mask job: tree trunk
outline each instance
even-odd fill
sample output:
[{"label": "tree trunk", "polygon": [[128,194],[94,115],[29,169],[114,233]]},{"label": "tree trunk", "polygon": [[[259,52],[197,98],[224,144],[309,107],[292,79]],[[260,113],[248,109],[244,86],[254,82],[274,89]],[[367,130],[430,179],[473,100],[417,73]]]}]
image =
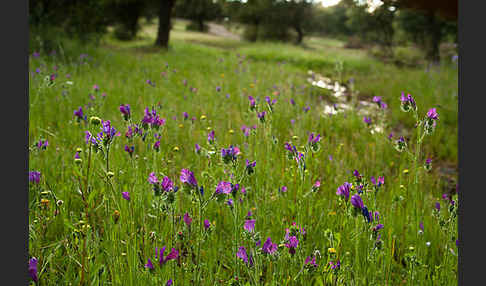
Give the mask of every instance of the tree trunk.
[{"label": "tree trunk", "polygon": [[169,37],[171,26],[171,15],[172,9],[174,5],[175,0],[160,0],[159,15],[159,23],[157,37],[155,45],[162,47],[166,49],[168,48]]},{"label": "tree trunk", "polygon": [[198,18],[198,28],[200,32],[204,32],[204,23],[202,18]]},{"label": "tree trunk", "polygon": [[297,40],[297,44],[303,43],[302,42],[304,35],[302,30],[300,26],[296,26],[295,29],[298,35]]},{"label": "tree trunk", "polygon": [[428,42],[427,49],[427,59],[432,61],[433,62],[438,62],[440,61],[440,57],[439,48],[442,37],[442,33],[440,25],[435,17],[434,11],[430,11],[428,14],[428,25],[430,30],[429,33],[429,39],[426,41]]}]

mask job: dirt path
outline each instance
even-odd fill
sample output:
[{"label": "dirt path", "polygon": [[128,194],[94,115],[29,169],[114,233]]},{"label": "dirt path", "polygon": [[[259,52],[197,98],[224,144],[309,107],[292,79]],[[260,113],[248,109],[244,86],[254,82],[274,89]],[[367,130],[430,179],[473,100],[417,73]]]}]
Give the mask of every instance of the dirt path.
[{"label": "dirt path", "polygon": [[222,37],[235,40],[241,40],[240,36],[232,33],[229,31],[222,25],[214,23],[208,23],[208,27],[209,27],[208,33],[211,34]]}]

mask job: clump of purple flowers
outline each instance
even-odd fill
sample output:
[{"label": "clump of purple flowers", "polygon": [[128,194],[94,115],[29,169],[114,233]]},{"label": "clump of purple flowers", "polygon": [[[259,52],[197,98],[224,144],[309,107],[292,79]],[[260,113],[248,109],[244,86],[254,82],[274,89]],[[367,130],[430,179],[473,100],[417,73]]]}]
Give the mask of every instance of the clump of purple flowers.
[{"label": "clump of purple flowers", "polygon": [[380,96],[374,96],[373,98],[373,102],[377,103],[378,107],[382,109],[385,109],[389,106],[384,102],[382,101],[382,97]]},{"label": "clump of purple flowers", "polygon": [[308,144],[310,145],[312,150],[315,152],[317,152],[318,151],[320,147],[319,143],[321,138],[321,135],[319,134],[316,135],[312,132],[309,136],[308,140]]},{"label": "clump of purple flowers", "polygon": [[250,175],[253,173],[254,173],[254,169],[256,165],[256,161],[250,162],[247,158],[246,161],[246,170],[249,176]]},{"label": "clump of purple flowers", "polygon": [[146,107],[144,112],[144,116],[141,121],[142,126],[145,130],[146,129],[150,126],[152,128],[158,130],[160,126],[164,125],[166,121],[166,120],[160,117],[155,110],[155,109],[152,108],[151,113],[148,108],[149,107]]},{"label": "clump of purple flowers", "polygon": [[[165,257],[164,258],[164,253],[166,248],[165,246],[160,249],[159,250],[156,246],[155,250],[155,261],[159,261],[159,266],[161,267],[166,263],[171,260],[174,260],[178,258],[179,254],[178,250],[174,248],[172,248],[171,252]],[[144,266],[150,270],[154,270],[154,266],[150,258],[149,257],[147,264]]]},{"label": "clump of purple flowers", "polygon": [[412,110],[415,111],[417,110],[416,102],[410,94],[409,95],[408,93],[406,97],[403,91],[400,98],[401,104],[401,108],[404,112],[408,112]]},{"label": "clump of purple flowers", "polygon": [[268,237],[266,241],[264,243],[262,247],[262,251],[264,254],[268,254],[272,255],[273,254],[277,251],[278,247],[276,243],[273,243],[270,237]]},{"label": "clump of purple flowers", "polygon": [[405,140],[403,136],[401,136],[395,143],[395,149],[400,152],[404,151],[406,149],[407,145]]},{"label": "clump of purple flowers", "polygon": [[265,122],[265,118],[266,112],[264,111],[257,113],[257,116],[259,120],[263,123]]},{"label": "clump of purple flowers", "polygon": [[432,134],[435,129],[436,125],[436,121],[440,119],[439,118],[436,108],[432,108],[427,112],[427,116],[425,119],[424,129],[427,135],[428,134]]},{"label": "clump of purple flowers", "polygon": [[336,194],[344,197],[346,201],[349,199],[350,192],[351,188],[351,184],[347,182],[345,182],[345,183],[337,188]]},{"label": "clump of purple flowers", "polygon": [[74,111],[74,116],[76,116],[77,123],[78,122],[80,122],[82,120],[86,122],[87,121],[87,117],[83,112],[83,111],[82,107],[79,107],[78,109]]},{"label": "clump of purple flowers", "polygon": [[180,177],[180,181],[185,185],[183,186],[187,186],[191,188],[196,188],[197,190],[197,186],[198,184],[194,175],[194,173],[187,169],[182,169],[181,172]]},{"label": "clump of purple flowers", "polygon": [[33,182],[33,183],[37,184],[41,181],[40,180],[41,173],[37,171],[30,171],[29,174],[29,182]]},{"label": "clump of purple flowers", "polygon": [[128,121],[131,115],[130,110],[130,105],[128,104],[124,104],[120,105],[119,109],[122,114],[125,121]]},{"label": "clump of purple flowers", "polygon": [[45,140],[41,139],[35,144],[35,148],[36,146],[38,150],[46,150],[48,146],[48,140]]},{"label": "clump of purple flowers", "polygon": [[256,102],[255,97],[254,99],[251,95],[249,96],[248,97],[248,98],[250,102],[250,110],[253,110],[251,111],[255,110],[256,106]]},{"label": "clump of purple flowers", "polygon": [[210,144],[213,144],[215,139],[215,134],[214,130],[210,130],[212,131],[208,133],[207,139]]},{"label": "clump of purple flowers", "polygon": [[238,147],[234,146],[231,145],[229,148],[222,148],[221,153],[222,158],[224,162],[225,163],[227,164],[231,162],[235,162],[237,160],[237,156],[240,154],[240,150]]}]

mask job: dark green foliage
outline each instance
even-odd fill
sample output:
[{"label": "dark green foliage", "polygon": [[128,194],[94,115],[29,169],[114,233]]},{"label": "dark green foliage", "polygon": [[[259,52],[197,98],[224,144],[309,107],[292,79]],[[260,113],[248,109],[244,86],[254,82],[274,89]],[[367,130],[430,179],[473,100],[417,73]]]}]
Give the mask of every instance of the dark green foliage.
[{"label": "dark green foliage", "polygon": [[212,0],[181,0],[176,2],[175,9],[175,13],[177,17],[179,17],[191,20],[192,23],[187,27],[190,30],[197,30],[202,32],[207,30],[207,26],[205,22],[218,19],[221,17],[222,9],[221,3],[219,1],[215,2]]}]

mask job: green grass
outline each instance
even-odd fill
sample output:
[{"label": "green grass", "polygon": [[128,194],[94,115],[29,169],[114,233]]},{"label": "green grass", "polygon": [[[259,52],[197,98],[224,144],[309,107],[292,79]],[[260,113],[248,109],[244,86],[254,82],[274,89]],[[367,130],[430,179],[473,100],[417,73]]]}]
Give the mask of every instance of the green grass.
[{"label": "green grass", "polygon": [[[452,216],[441,196],[455,186],[457,174],[445,176],[441,168],[457,169],[457,67],[444,64],[428,71],[424,68],[400,68],[382,63],[362,51],[343,49],[339,41],[310,38],[304,48],[286,44],[229,41],[218,37],[185,31],[181,23],[176,21],[168,53],[153,47],[153,27],[146,26],[140,39],[134,42],[118,42],[108,35],[101,47],[79,47],[66,41],[64,54],[30,59],[29,71],[41,68],[41,74],[29,76],[29,141],[31,146],[41,138],[50,140],[47,150],[30,149],[29,169],[42,172],[41,184],[31,184],[29,191],[29,255],[38,258],[41,285],[79,285],[82,274],[81,265],[86,264],[85,283],[92,285],[163,285],[171,277],[177,286],[194,284],[195,262],[199,260],[201,285],[226,285],[237,272],[242,284],[283,285],[432,285],[457,284],[457,219],[440,227],[439,223]],[[204,186],[204,198],[208,200],[220,181],[240,182],[248,194],[236,198],[238,244],[253,252],[255,265],[249,268],[239,259],[235,269],[233,212],[225,202],[211,201],[200,219],[198,197],[180,189],[175,196],[175,214],[157,208],[157,200],[147,179],[151,171],[168,176],[180,187],[179,174],[184,167],[193,171],[199,184]],[[386,122],[386,133],[371,134],[360,116],[353,112],[342,113],[331,117],[322,115],[321,92],[306,81],[308,68],[344,83],[353,77],[359,98],[368,100],[381,95],[389,107],[383,115]],[[435,133],[425,138],[420,166],[427,157],[434,159],[431,172],[420,171],[419,182],[414,185],[415,167],[405,152],[399,153],[386,138],[389,132],[405,136],[410,147],[414,147],[415,131],[411,114],[400,111],[399,97],[402,91],[414,95],[422,117],[430,107],[436,107],[440,117]],[[336,195],[336,189],[346,181],[354,182],[352,172],[356,168],[364,177],[385,176],[385,184],[377,194],[376,203],[372,194],[363,195],[364,204],[380,214],[382,248],[375,251],[371,228],[377,224],[366,224],[361,216],[353,217],[350,205]],[[106,160],[100,152],[90,154],[84,138],[86,129],[98,134],[99,127],[76,121],[72,112],[82,105],[86,115],[109,120],[122,135],[115,138],[109,151],[109,169],[115,176],[107,178]],[[125,136],[127,125],[118,108],[120,104],[130,104],[134,123],[140,121],[145,107],[159,106],[158,113],[167,121],[161,129],[160,153],[152,149],[155,140],[151,132],[143,142],[139,136],[129,141]],[[244,218],[250,209],[262,245],[268,236],[279,245],[284,243],[285,230],[295,221],[306,230],[306,238],[301,237],[295,256],[291,256],[285,246],[279,247],[277,257],[271,258],[256,253],[255,241],[243,231]],[[292,142],[302,152],[310,131],[322,135],[319,152],[306,152],[306,171],[303,181],[294,160],[288,160],[284,142]],[[258,111],[268,110],[263,97],[279,98],[264,124],[259,122],[255,112],[249,110],[248,95],[259,99]],[[232,144],[241,148],[234,179],[229,176],[232,167],[221,162],[220,150]],[[162,246],[178,248],[182,255],[179,261],[169,261],[160,268],[154,258],[154,249]],[[319,267],[313,271],[300,271],[307,256],[316,252]],[[254,174],[240,178],[246,159],[257,162]],[[210,219],[212,232],[200,236],[199,225],[203,219]],[[240,127],[257,125],[256,132],[245,138]],[[330,272],[326,263],[340,259],[341,270]],[[53,66],[58,67],[54,85],[48,85],[44,77],[53,73]],[[157,265],[153,274],[143,267],[149,257]],[[214,155],[196,154],[193,147],[197,143]],[[81,165],[74,164],[76,148],[83,148]],[[208,130],[215,130],[216,145],[207,144]],[[412,269],[405,258],[413,254],[420,263]],[[439,221],[432,213],[437,200],[442,204]],[[181,219],[186,212],[193,218],[190,230]],[[90,166],[89,192],[84,188],[88,162]],[[322,182],[319,190],[306,195],[316,180]],[[82,52],[91,55],[87,63],[81,64],[78,58]],[[125,144],[135,146],[133,159],[124,150]],[[122,200],[121,191],[130,191],[131,201]],[[423,234],[418,234],[420,220],[426,228]],[[343,69],[340,76],[335,66],[342,61]],[[40,199],[49,199],[49,207],[43,207]],[[87,208],[78,190],[86,193]],[[93,84],[99,85],[101,91],[93,92]],[[278,191],[284,185],[288,187],[286,194]],[[155,82],[155,87],[146,84],[147,78]],[[183,120],[183,111],[189,114],[189,120]],[[290,97],[296,101],[296,107],[289,103]],[[336,254],[329,253],[327,248],[335,248]],[[307,113],[302,110],[307,105],[312,108]],[[86,251],[83,256],[83,244],[86,239]],[[56,199],[64,202],[57,208]],[[275,95],[274,84],[281,94]],[[121,216],[114,218],[115,209]]]}]

